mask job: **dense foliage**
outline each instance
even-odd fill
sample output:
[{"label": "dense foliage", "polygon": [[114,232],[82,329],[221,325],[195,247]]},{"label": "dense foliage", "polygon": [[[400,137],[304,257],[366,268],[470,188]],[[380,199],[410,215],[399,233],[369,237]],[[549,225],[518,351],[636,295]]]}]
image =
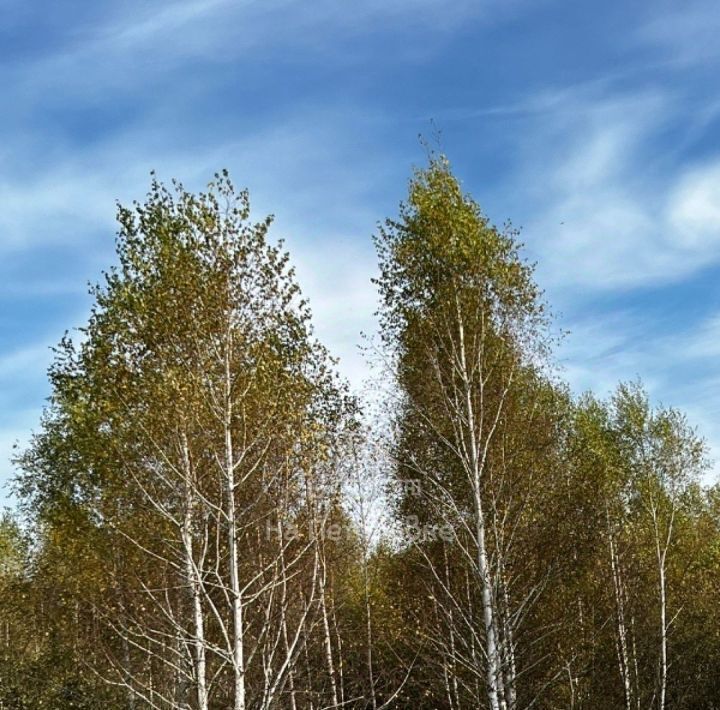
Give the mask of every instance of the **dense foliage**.
[{"label": "dense foliage", "polygon": [[237,192],[224,172],[200,195],[154,180],[144,203],[119,208],[118,265],[93,292],[96,304],[80,337],[62,339],[49,374],[53,391],[38,433],[17,462],[20,512],[0,520],[0,708],[7,710],[133,709],[412,708],[699,710],[720,707],[720,488],[707,486],[706,446],[678,410],[654,407],[639,382],[620,384],[611,399],[572,395],[554,371],[552,319],[512,228],[495,228],[458,183],[444,157],[432,157],[427,168],[416,172],[398,216],[382,225],[377,236],[384,419],[371,425],[334,371],[334,362],[312,334],[309,312],[283,249],[268,239],[271,219],[252,223],[247,192]]}]

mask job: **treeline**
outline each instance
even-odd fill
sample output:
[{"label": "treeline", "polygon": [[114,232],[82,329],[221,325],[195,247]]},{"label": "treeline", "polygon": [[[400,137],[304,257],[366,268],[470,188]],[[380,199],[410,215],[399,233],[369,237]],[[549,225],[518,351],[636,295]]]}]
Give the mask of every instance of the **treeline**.
[{"label": "treeline", "polygon": [[0,709],[317,710],[333,708],[652,710],[720,708],[720,489],[702,485],[708,466],[704,444],[679,411],[654,408],[639,383],[621,384],[609,400],[572,396],[555,372],[553,322],[512,229],[495,228],[460,186],[444,157],[431,157],[428,167],[415,173],[398,215],[378,229],[381,403],[375,419],[336,374],[333,359],[313,335],[309,314],[283,247],[269,239],[270,220],[252,222],[247,192],[236,190],[224,172],[200,195],[154,180],[144,203],[119,208],[118,263],[95,290],[90,320],[76,338],[63,338],[49,372],[53,392],[37,434],[17,461],[20,514],[0,524]]}]

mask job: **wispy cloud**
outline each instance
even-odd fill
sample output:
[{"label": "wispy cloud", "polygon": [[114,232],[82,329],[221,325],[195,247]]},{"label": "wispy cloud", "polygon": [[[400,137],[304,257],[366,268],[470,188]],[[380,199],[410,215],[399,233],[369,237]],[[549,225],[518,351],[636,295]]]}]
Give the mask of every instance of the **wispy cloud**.
[{"label": "wispy cloud", "polygon": [[638,32],[638,40],[647,45],[662,50],[668,59],[679,64],[693,64],[720,56],[720,46],[717,41],[720,30],[720,6],[713,0],[691,0],[680,5],[664,0],[652,6],[650,17]]},{"label": "wispy cloud", "polygon": [[673,187],[669,196],[666,217],[668,225],[672,230],[679,244],[688,250],[711,250],[716,252],[720,243],[720,156],[712,162],[688,169],[679,179]]},{"label": "wispy cloud", "polygon": [[[720,264],[720,154],[703,150],[701,160],[693,149],[712,127],[708,105],[696,102],[683,90],[660,87],[629,91],[610,81],[532,95],[512,114],[528,136],[517,145],[516,161],[492,194],[523,226],[523,234],[539,267],[539,278],[560,312],[560,326],[572,331],[558,353],[567,379],[576,392],[590,389],[605,396],[621,381],[641,377],[655,401],[680,407],[708,439],[716,464],[712,477],[720,475],[720,375],[717,365],[720,337],[720,318],[712,311],[711,293],[702,287],[705,271]],[[694,287],[695,299],[683,296]]]},{"label": "wispy cloud", "polygon": [[[75,18],[78,30],[65,34],[62,42],[41,54],[33,61],[9,64],[0,74],[6,87],[19,90],[24,98],[47,99],[48,94],[69,99],[87,92],[104,93],[111,89],[129,91],[150,90],[154,83],[183,67],[195,69],[198,62],[217,66],[259,56],[282,57],[302,49],[304,62],[311,56],[328,58],[328,51],[334,63],[352,61],[355,52],[337,52],[338,43],[372,30],[379,35],[402,27],[408,31],[407,43],[386,46],[385,51],[420,51],[424,57],[435,42],[446,39],[450,31],[469,21],[502,22],[527,4],[529,0],[459,0],[450,6],[440,0],[363,0],[341,4],[333,0],[262,0],[174,0],[150,4],[134,0],[128,3],[107,3],[103,12]],[[178,78],[186,84],[192,83],[194,70]],[[18,2],[7,12],[11,16],[20,11]]]},{"label": "wispy cloud", "polygon": [[688,116],[679,111],[682,99],[667,92],[655,91],[642,94],[614,94],[595,96],[564,94],[543,113],[528,119],[530,136],[519,172],[513,176],[524,224],[540,257],[542,275],[559,288],[625,289],[681,280],[704,266],[720,262],[720,219],[716,199],[720,190],[720,152],[700,165],[678,160],[672,148],[658,154],[659,137]]}]

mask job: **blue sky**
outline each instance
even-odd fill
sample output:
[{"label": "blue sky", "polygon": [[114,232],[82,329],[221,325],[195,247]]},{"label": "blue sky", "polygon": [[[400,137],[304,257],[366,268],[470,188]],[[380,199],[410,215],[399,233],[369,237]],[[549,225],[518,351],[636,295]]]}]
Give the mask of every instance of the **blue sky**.
[{"label": "blue sky", "polygon": [[85,286],[113,261],[114,203],[144,196],[151,168],[164,178],[179,177],[190,189],[202,188],[215,170],[227,166],[237,183],[250,189],[257,215],[276,214],[275,236],[285,238],[314,311],[318,334],[341,359],[342,370],[357,384],[365,372],[357,350],[360,331],[372,332],[375,295],[369,281],[376,267],[370,237],[378,220],[395,213],[412,166],[424,162],[417,134],[431,134],[434,120],[455,170],[492,219],[521,225],[528,256],[538,262],[538,277],[564,328],[571,331],[558,353],[566,377],[577,391],[591,387],[605,395],[618,380],[642,376],[655,401],[682,407],[710,442],[713,456],[720,461],[720,46],[720,5],[713,0],[670,1],[436,0],[172,0],[107,2],[0,0],[0,480],[12,474],[8,460],[13,442],[28,440],[48,392],[45,376],[50,350],[66,329],[84,324],[90,306]]}]

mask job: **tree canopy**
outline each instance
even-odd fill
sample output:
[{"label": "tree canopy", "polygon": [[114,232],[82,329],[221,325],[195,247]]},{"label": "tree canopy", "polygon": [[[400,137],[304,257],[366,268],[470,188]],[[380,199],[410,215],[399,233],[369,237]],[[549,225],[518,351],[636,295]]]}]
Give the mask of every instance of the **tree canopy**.
[{"label": "tree canopy", "polygon": [[311,314],[282,243],[271,238],[272,218],[252,221],[248,191],[238,191],[224,171],[197,195],[175,182],[168,187],[153,176],[145,201],[118,207],[117,262],[92,291],[93,306],[86,326],[59,342],[49,374],[52,394],[32,443],[17,459],[19,512],[0,519],[0,708],[211,710],[370,708],[528,710],[532,708],[686,710],[720,707],[720,489],[706,484],[709,465],[704,441],[679,410],[655,406],[640,382],[620,383],[609,398],[570,392],[554,362],[555,325],[515,229],[493,225],[456,178],[446,157],[431,155],[429,165],[412,173],[406,202],[377,231],[380,360],[386,393],[379,420],[370,417],[369,394],[351,395],[330,354],[313,334]]}]

